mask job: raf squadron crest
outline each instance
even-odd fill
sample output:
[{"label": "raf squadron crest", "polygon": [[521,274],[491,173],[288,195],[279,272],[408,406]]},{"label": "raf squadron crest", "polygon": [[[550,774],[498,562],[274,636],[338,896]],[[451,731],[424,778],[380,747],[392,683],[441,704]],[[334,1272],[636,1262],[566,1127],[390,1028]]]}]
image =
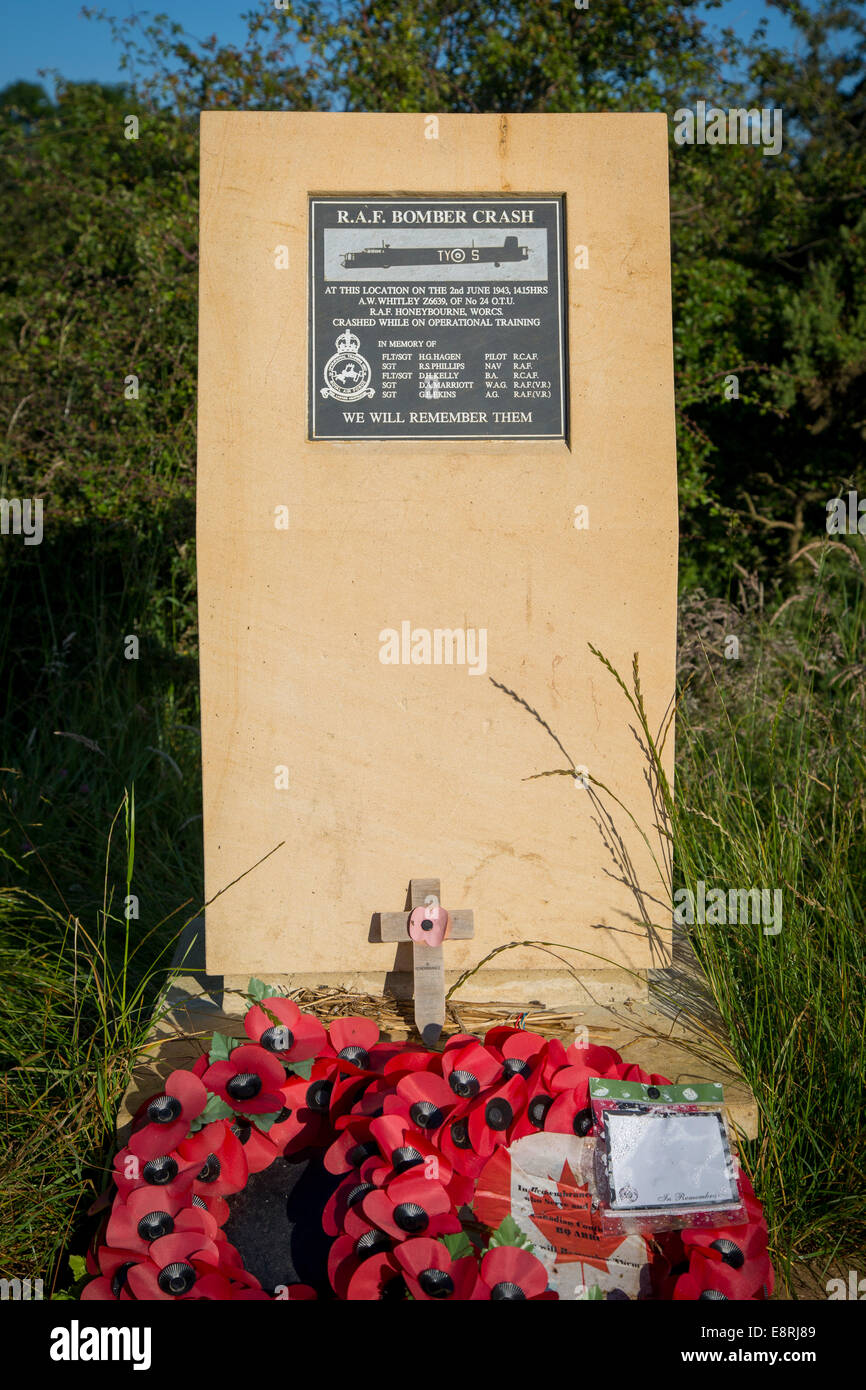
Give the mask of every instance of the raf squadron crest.
[{"label": "raf squadron crest", "polygon": [[370,388],[371,368],[365,357],[357,352],[361,341],[353,334],[347,330],[336,339],[336,353],[330,357],[324,368],[324,379],[326,384],[321,390],[322,397],[330,397],[342,402],[354,402],[374,395],[374,390]]}]

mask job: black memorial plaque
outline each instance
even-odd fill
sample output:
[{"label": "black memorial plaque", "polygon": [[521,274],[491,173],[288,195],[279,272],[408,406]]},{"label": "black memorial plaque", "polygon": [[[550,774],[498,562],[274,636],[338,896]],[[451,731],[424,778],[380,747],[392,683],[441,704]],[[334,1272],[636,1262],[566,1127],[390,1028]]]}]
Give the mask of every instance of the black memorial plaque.
[{"label": "black memorial plaque", "polygon": [[553,197],[501,196],[401,197],[310,197],[309,424],[311,439],[564,438],[566,434],[565,300],[562,199]]}]

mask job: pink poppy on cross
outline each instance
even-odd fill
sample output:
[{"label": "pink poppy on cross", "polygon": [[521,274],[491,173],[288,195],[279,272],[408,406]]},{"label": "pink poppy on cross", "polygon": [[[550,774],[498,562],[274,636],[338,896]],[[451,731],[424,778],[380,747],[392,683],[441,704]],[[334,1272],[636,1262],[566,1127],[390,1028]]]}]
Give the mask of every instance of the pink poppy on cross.
[{"label": "pink poppy on cross", "polygon": [[424,1044],[431,1047],[438,1039],[445,1022],[444,943],[446,939],[468,939],[474,936],[474,913],[470,910],[445,911],[440,902],[440,881],[436,879],[411,879],[409,887],[408,908],[401,912],[381,912],[381,942],[413,942],[415,1022]]}]

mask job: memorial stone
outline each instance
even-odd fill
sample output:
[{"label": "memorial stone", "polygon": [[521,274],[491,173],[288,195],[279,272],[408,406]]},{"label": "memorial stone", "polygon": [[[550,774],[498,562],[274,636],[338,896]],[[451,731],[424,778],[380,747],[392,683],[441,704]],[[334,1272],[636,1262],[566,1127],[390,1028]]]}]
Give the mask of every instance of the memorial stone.
[{"label": "memorial stone", "polygon": [[[383,943],[378,912],[400,906],[410,879],[441,879],[453,905],[474,911],[474,936],[448,941],[446,982],[505,944],[536,940],[571,948],[567,961],[519,944],[469,979],[460,998],[573,1003],[576,971],[596,999],[640,994],[648,970],[670,961],[670,905],[656,811],[627,704],[591,644],[629,681],[636,652],[648,717],[661,727],[675,690],[677,519],[666,124],[664,115],[409,115],[211,112],[202,116],[198,546],[208,971],[233,982],[255,975],[297,986],[339,984],[376,993],[413,989],[410,947]],[[673,735],[664,744],[664,771],[673,778]],[[613,821],[599,818],[600,783]]]}]

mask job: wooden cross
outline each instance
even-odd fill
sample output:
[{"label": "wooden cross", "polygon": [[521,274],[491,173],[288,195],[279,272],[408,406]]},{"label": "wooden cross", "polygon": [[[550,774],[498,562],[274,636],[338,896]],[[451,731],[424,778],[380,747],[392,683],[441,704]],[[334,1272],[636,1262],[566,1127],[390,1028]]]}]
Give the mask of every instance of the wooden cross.
[{"label": "wooden cross", "polygon": [[[409,907],[402,912],[382,912],[380,916],[382,942],[407,942],[412,940],[413,950],[415,1022],[424,1044],[431,1047],[438,1039],[445,1022],[444,950],[442,945],[429,945],[423,940],[413,940],[409,932],[409,919],[414,909],[423,907],[428,900],[434,899],[438,905],[440,897],[440,881],[436,879],[411,879],[409,887]],[[470,910],[450,911],[446,939],[468,939],[474,936],[474,913]]]}]

